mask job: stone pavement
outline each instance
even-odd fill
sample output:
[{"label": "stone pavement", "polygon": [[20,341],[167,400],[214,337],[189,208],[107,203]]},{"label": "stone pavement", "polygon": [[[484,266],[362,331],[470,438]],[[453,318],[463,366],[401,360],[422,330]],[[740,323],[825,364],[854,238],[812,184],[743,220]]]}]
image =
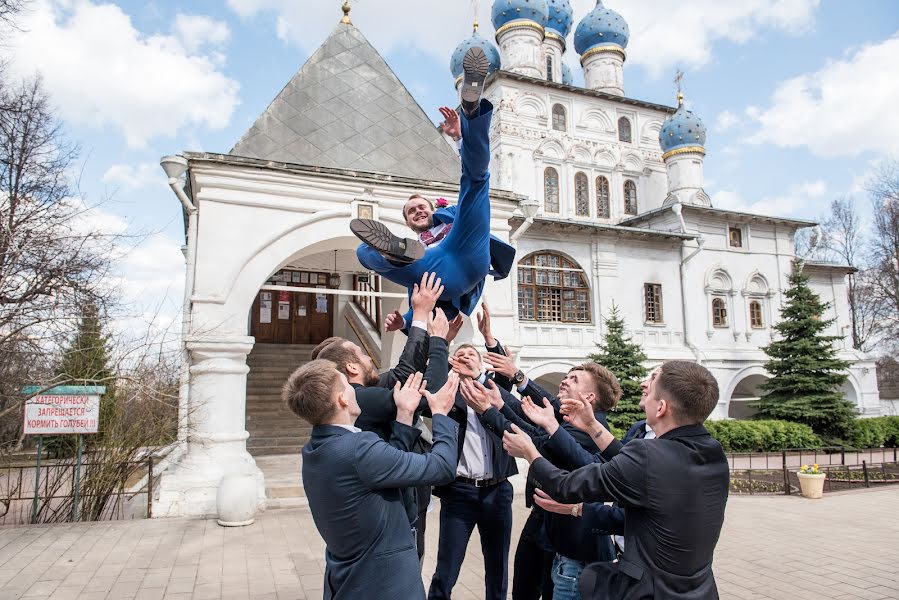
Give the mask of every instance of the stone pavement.
[{"label": "stone pavement", "polygon": [[[99,600],[152,599],[321,599],[324,545],[317,534],[307,508],[266,512],[250,527],[224,530],[212,521],[176,519],[46,526],[19,526],[0,529],[0,599],[38,598]],[[715,570],[722,599],[864,599],[899,598],[899,518],[899,487],[832,494],[818,501],[782,496],[730,497],[725,527],[716,555]],[[479,542],[475,533],[453,599],[462,600],[483,599],[483,569]],[[437,510],[430,515],[424,572],[426,581],[433,572],[437,541]],[[513,552],[519,531],[527,515],[518,496],[514,518]]]}]

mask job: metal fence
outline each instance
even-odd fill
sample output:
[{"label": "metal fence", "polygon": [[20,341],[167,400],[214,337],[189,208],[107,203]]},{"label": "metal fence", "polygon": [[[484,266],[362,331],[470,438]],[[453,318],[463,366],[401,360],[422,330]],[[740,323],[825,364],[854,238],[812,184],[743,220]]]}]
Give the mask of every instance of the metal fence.
[{"label": "metal fence", "polygon": [[87,520],[96,521],[147,518],[152,516],[152,507],[154,476],[154,456],[150,454],[140,460],[118,463],[111,467],[109,463],[82,461],[79,472],[74,459],[43,460],[39,465],[30,460],[10,461],[0,464],[0,525],[35,523],[57,523]]},{"label": "metal fence", "polygon": [[804,465],[817,465],[826,474],[824,491],[829,492],[872,487],[899,483],[899,452],[898,448],[852,449],[830,447],[814,449],[786,449],[778,453],[727,453],[731,474],[730,490],[732,494],[791,494],[800,492],[797,471]]}]

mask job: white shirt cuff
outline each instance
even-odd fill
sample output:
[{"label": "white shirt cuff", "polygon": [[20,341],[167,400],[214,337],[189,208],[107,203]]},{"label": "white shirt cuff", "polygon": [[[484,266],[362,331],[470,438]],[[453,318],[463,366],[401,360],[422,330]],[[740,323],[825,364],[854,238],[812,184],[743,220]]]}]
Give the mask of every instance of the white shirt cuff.
[{"label": "white shirt cuff", "polygon": [[411,324],[411,327],[416,327],[424,330],[427,331],[427,326],[426,322],[417,320],[413,320]]},{"label": "white shirt cuff", "polygon": [[461,151],[463,143],[463,139],[461,137],[457,140],[455,140],[456,146],[457,146],[457,150],[461,153]]}]

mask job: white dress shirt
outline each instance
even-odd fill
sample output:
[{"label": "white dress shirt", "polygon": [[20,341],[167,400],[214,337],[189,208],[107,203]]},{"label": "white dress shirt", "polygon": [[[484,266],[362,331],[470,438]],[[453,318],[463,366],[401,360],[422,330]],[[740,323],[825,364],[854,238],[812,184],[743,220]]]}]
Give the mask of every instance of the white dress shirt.
[{"label": "white dress shirt", "polygon": [[[493,469],[493,448],[486,431],[480,421],[477,413],[470,407],[466,407],[467,415],[467,426],[463,442],[462,455],[456,471],[456,475],[472,479],[490,479],[494,478]],[[483,373],[478,379],[479,383],[484,383],[486,377]]]}]

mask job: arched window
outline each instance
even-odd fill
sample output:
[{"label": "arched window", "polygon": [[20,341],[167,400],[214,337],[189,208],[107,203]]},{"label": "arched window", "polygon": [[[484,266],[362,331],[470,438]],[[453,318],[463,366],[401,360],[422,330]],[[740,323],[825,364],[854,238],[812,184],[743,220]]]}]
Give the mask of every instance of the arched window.
[{"label": "arched window", "polygon": [[755,300],[750,302],[749,306],[750,320],[751,327],[754,329],[760,329],[764,328],[764,323],[762,313],[762,307],[760,301]]},{"label": "arched window", "polygon": [[518,299],[519,319],[529,321],[579,323],[591,323],[590,311],[589,291],[586,274],[580,266],[564,256],[550,252],[538,252],[522,259],[518,265]]},{"label": "arched window", "polygon": [[712,309],[713,325],[716,327],[727,327],[728,323],[726,303],[723,298],[715,298],[712,302]]},{"label": "arched window", "polygon": [[610,211],[610,187],[609,180],[603,176],[598,176],[596,182],[597,206],[597,218],[608,218],[611,216]]},{"label": "arched window", "polygon": [[637,194],[636,184],[630,180],[626,180],[624,184],[624,212],[628,215],[638,215]]},{"label": "arched window", "polygon": [[544,210],[548,213],[558,213],[560,205],[559,202],[559,179],[558,172],[552,167],[545,168],[544,181],[545,202]]},{"label": "arched window", "polygon": [[552,129],[559,131],[567,131],[566,118],[566,112],[564,107],[559,104],[555,104],[552,109]]},{"label": "arched window", "polygon": [[554,81],[554,69],[553,58],[551,55],[547,55],[546,60],[546,77],[547,81],[552,82]]},{"label": "arched window", "polygon": [[630,121],[627,118],[623,117],[619,119],[618,124],[619,141],[628,143],[632,143],[632,130]]},{"label": "arched window", "polygon": [[582,172],[578,172],[575,176],[575,188],[576,210],[577,216],[589,216],[589,184],[587,176]]}]

